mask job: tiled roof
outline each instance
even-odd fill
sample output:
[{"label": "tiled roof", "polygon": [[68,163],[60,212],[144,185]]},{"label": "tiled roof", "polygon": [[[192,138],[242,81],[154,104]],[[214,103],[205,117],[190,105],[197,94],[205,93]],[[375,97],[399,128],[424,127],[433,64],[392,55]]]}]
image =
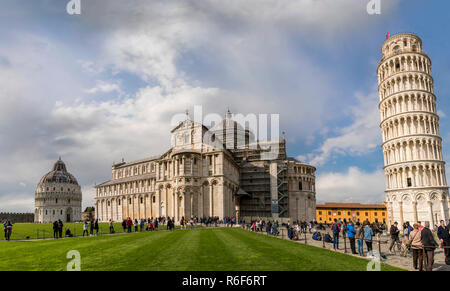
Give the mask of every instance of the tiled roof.
[{"label": "tiled roof", "polygon": [[386,206],[382,204],[371,204],[351,203],[338,203],[330,202],[332,203],[317,204],[316,207],[317,209],[322,208],[342,208],[361,209],[374,209],[372,208],[381,209],[386,209]]},{"label": "tiled roof", "polygon": [[155,173],[151,173],[149,174],[141,175],[137,175],[124,178],[116,179],[107,181],[103,183],[96,186],[94,187],[96,188],[102,186],[107,186],[122,183],[141,180],[148,179],[156,177],[156,175]]}]

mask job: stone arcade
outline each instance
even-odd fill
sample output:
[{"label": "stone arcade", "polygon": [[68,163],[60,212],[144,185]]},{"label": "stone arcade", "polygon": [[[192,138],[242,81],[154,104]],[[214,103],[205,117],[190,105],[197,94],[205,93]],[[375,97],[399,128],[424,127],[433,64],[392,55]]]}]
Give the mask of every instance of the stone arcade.
[{"label": "stone arcade", "polygon": [[422,50],[422,41],[417,35],[409,34],[398,34],[387,39],[383,44],[381,49],[383,56],[379,63],[377,71],[379,84],[379,95],[380,99],[379,108],[381,117],[382,145],[385,166],[386,190],[386,196],[388,219],[391,224],[396,220],[401,226],[405,222],[429,221],[433,225],[439,224],[439,220],[449,220],[449,196],[442,153],[442,139],[439,134],[439,117],[436,110],[436,99],[431,71],[431,61],[427,54]]}]

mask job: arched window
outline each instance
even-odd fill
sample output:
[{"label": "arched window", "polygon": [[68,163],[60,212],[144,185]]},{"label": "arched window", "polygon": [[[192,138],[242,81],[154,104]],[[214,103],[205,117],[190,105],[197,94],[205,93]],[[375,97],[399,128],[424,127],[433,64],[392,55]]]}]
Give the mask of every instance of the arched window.
[{"label": "arched window", "polygon": [[303,188],[302,181],[299,181],[299,189],[300,191],[304,189]]}]

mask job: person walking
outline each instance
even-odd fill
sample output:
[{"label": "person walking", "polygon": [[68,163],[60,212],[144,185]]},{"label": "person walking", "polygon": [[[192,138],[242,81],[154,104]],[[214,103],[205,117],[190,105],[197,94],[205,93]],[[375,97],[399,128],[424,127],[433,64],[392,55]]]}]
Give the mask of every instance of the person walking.
[{"label": "person walking", "polygon": [[355,237],[356,237],[358,249],[358,252],[360,256],[364,256],[364,250],[363,246],[364,236],[364,230],[362,226],[360,224],[358,227],[357,225],[356,233]]},{"label": "person walking", "polygon": [[430,224],[427,220],[424,227],[421,232],[421,241],[423,246],[424,252],[424,258],[426,262],[426,271],[432,271],[432,269],[434,262],[434,254],[435,250],[438,245],[435,240],[432,231],[428,228],[430,228]]},{"label": "person walking", "polygon": [[391,225],[390,232],[391,237],[389,249],[389,251],[392,255],[392,249],[394,246],[395,245],[399,243],[399,232],[400,232],[397,226],[398,226],[398,223],[396,222],[395,221],[393,225]]},{"label": "person walking", "polygon": [[444,247],[449,247],[450,245],[450,237],[449,228],[445,225],[445,221],[441,219],[440,224],[441,224],[438,229],[437,234],[438,237],[444,250],[445,262],[448,266],[450,263],[450,249]]},{"label": "person walking", "polygon": [[340,229],[341,231],[339,224],[337,223],[337,219],[334,219],[334,221],[332,225],[331,226],[331,230],[333,233],[333,249],[335,250],[339,250],[339,239]]},{"label": "person walking", "polygon": [[373,230],[368,223],[365,222],[364,231],[364,240],[366,244],[368,253],[369,256],[373,256],[372,245],[373,238],[374,234]]},{"label": "person walking", "polygon": [[412,251],[413,257],[413,265],[414,269],[421,271],[423,270],[423,246],[421,240],[421,231],[419,230],[419,226],[416,222],[414,225],[413,223],[413,231],[410,232],[409,237],[409,245]]},{"label": "person walking", "polygon": [[349,221],[346,228],[347,228],[347,235],[349,239],[351,250],[353,255],[354,254],[359,254],[356,252],[355,243],[356,230],[355,230],[353,222]]}]

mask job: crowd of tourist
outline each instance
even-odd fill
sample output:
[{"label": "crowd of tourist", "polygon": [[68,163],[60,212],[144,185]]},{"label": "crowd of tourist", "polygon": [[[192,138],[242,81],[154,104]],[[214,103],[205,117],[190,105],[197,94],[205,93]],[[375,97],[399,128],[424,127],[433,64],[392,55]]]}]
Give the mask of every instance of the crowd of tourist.
[{"label": "crowd of tourist", "polygon": [[[374,223],[370,223],[367,220],[362,223],[336,219],[330,224],[323,224],[315,222],[295,222],[291,225],[288,225],[288,235],[289,239],[294,240],[299,239],[299,234],[312,233],[312,240],[321,241],[332,244],[334,250],[339,250],[340,238],[348,238],[352,255],[365,256],[364,244],[366,247],[366,252],[370,258],[374,256],[373,247],[374,237],[386,230],[390,237],[389,248],[389,253],[393,254],[396,250],[400,251],[400,254],[406,257],[408,253],[412,253],[413,263],[414,269],[431,271],[434,263],[434,253],[436,248],[443,247],[446,264],[450,264],[450,220],[446,226],[445,221],[441,220],[440,225],[430,229],[430,223],[426,221],[424,226],[420,221],[411,226],[409,222],[404,223],[402,229],[402,239],[400,242],[400,236],[401,232],[396,221],[388,230],[386,224]],[[255,222],[253,226],[257,232],[261,223]],[[440,244],[435,241],[434,232],[441,243]],[[322,233],[321,230],[328,230]]]},{"label": "crowd of tourist", "polygon": [[[436,227],[432,230],[428,221],[424,225],[419,221],[411,226],[407,221],[403,226],[403,239],[401,243],[399,238],[400,232],[398,228],[398,223],[396,222],[391,226],[390,231],[391,240],[389,250],[391,253],[395,246],[403,246],[403,255],[407,256],[408,252],[412,252],[413,264],[414,269],[430,271],[433,269],[435,249],[440,247],[444,249],[445,263],[450,265],[450,230],[450,222],[446,225],[445,220],[440,220],[440,226]],[[434,238],[433,232],[435,232],[440,242],[440,245]]]}]

